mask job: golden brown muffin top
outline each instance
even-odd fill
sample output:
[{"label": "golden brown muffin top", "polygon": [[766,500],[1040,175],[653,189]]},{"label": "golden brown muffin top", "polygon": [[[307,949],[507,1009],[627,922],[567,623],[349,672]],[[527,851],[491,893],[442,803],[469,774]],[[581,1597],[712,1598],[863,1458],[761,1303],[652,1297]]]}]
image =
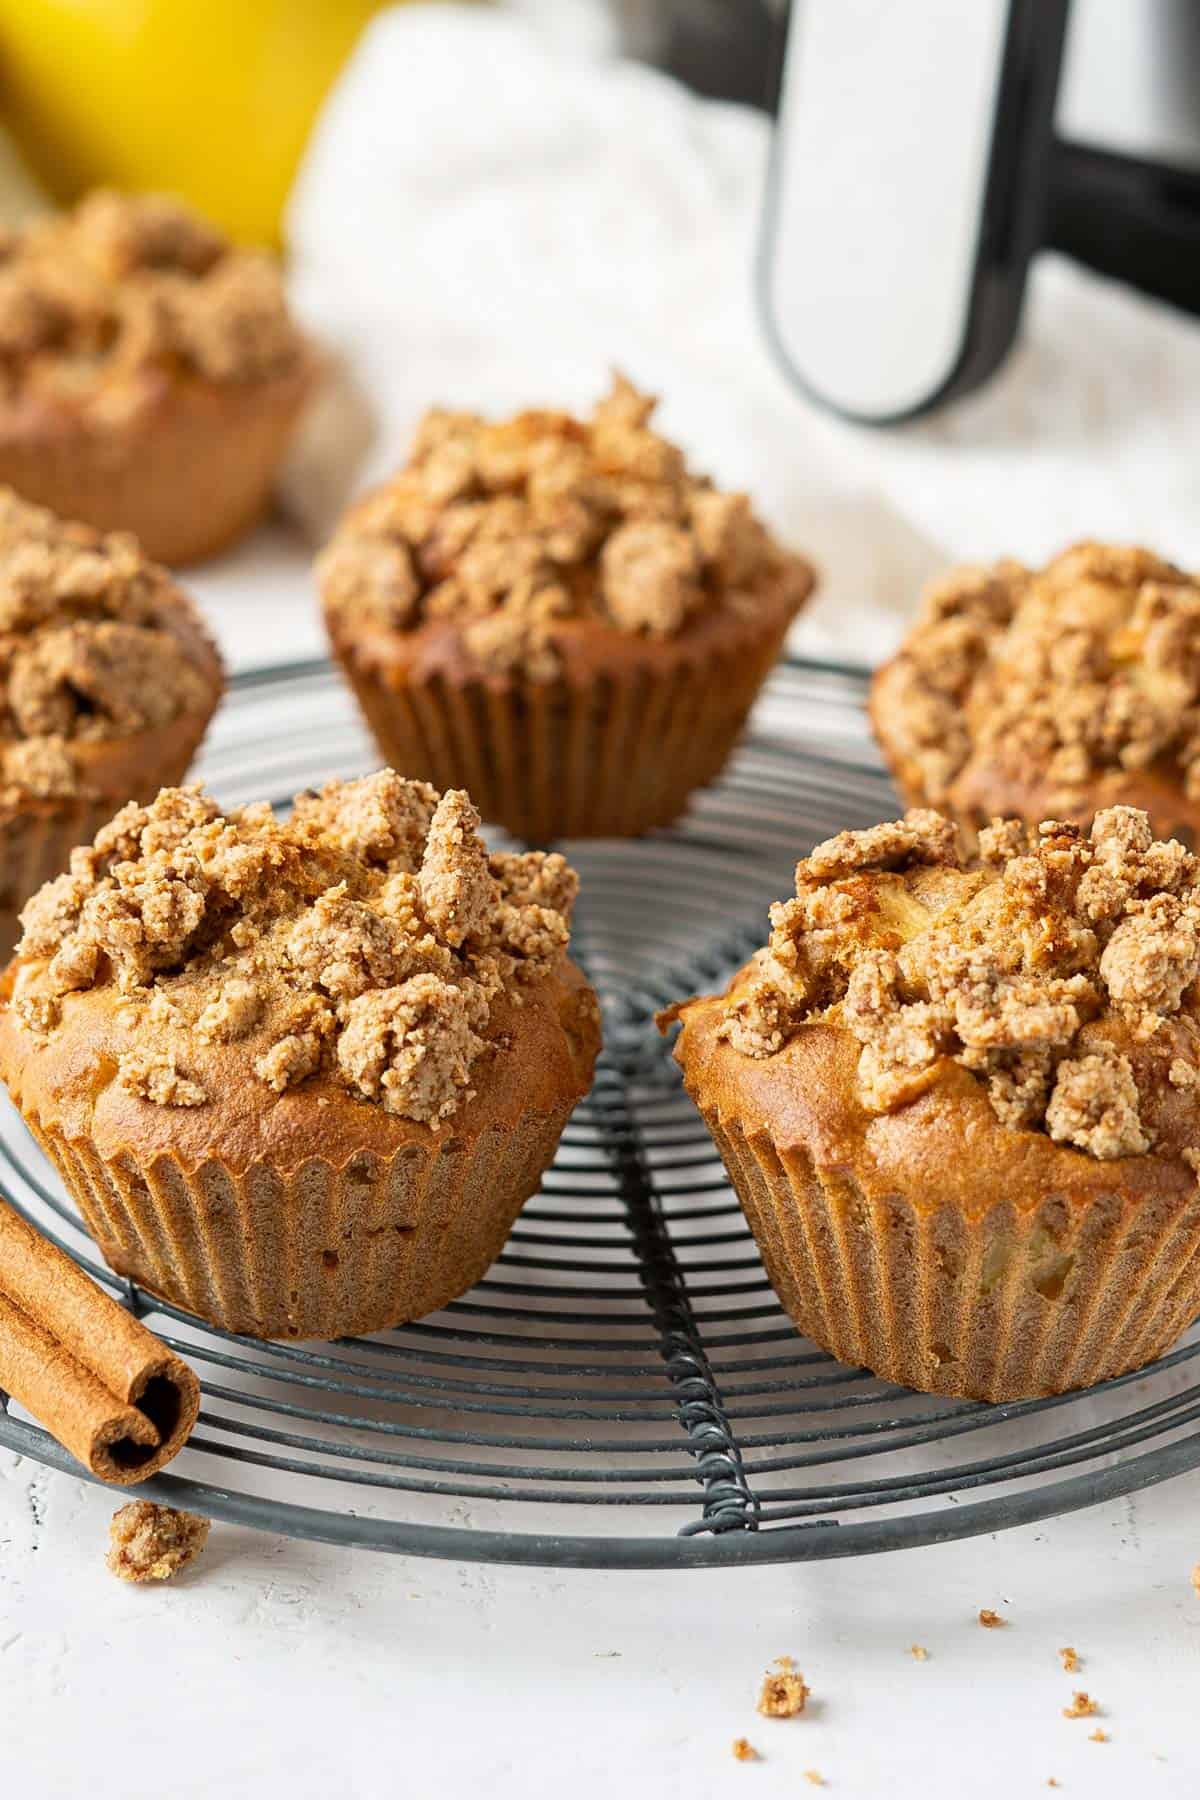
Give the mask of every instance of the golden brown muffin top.
[{"label": "golden brown muffin top", "polygon": [[798,606],[813,581],[808,566],[782,549],[756,518],[745,494],[723,493],[689,470],[682,451],[649,426],[655,403],[619,375],[588,421],[561,412],[530,411],[492,423],[473,413],[430,411],[418,429],[408,466],[350,511],[317,565],[329,619],[411,632],[427,621],[446,620],[459,625],[468,653],[487,670],[520,668],[539,680],[558,672],[555,631],[566,620],[583,620],[652,638],[674,637],[698,616],[717,607],[753,611],[790,576]]},{"label": "golden brown muffin top", "polygon": [[70,745],[123,738],[168,723],[183,713],[210,710],[221,681],[220,659],[196,608],[164,569],[145,558],[133,537],[70,523],[0,487],[0,804],[11,805],[22,796],[49,799],[78,792],[81,778]]},{"label": "golden brown muffin top", "polygon": [[1146,814],[1120,806],[1098,814],[1090,830],[1048,821],[1032,832],[1014,821],[997,822],[980,833],[979,858],[966,860],[954,825],[936,813],[916,810],[897,821],[831,838],[796,866],[796,898],[771,908],[771,940],[727,998],[718,1034],[746,1057],[771,1058],[810,1020],[823,1019],[847,1029],[859,1040],[858,1095],[868,1112],[889,1112],[923,1092],[939,1063],[950,1058],[980,1079],[1002,1124],[1036,1129],[1103,1159],[1140,1154],[1152,1147],[1158,1085],[1189,1091],[1200,1083],[1195,984],[1200,973],[1200,862],[1177,841],[1154,842]]},{"label": "golden brown muffin top", "polygon": [[214,382],[252,382],[275,376],[294,366],[304,353],[304,340],[290,317],[278,269],[267,255],[238,249],[195,214],[170,198],[97,191],[68,213],[33,221],[19,230],[0,234],[0,394],[10,399],[29,394],[70,405],[110,391],[116,377],[154,367],[187,372]]},{"label": "golden brown muffin top", "polygon": [[163,1106],[200,1107],[211,1098],[190,1063],[198,1046],[250,1042],[254,1078],[279,1094],[319,1072],[391,1114],[437,1126],[470,1097],[475,1067],[488,1048],[493,1003],[502,995],[513,999],[562,965],[578,880],[559,854],[488,854],[470,800],[385,771],[298,796],[291,817],[280,822],[264,802],[224,814],[201,788],[164,789],[150,807],[128,805],[25,907],[12,1005],[25,1025],[46,1042],[61,1028],[68,995],[107,987],[137,1043],[120,1055],[117,1080],[132,1093]]},{"label": "golden brown muffin top", "polygon": [[956,569],[926,590],[920,615],[889,672],[885,706],[878,718],[886,743],[919,770],[926,801],[941,805],[964,770],[977,762],[1024,780],[1035,770],[1068,795],[1105,770],[1140,771],[1167,760],[1189,796],[1200,799],[1200,582],[1146,550],[1083,542],[1035,572],[1015,562]]}]

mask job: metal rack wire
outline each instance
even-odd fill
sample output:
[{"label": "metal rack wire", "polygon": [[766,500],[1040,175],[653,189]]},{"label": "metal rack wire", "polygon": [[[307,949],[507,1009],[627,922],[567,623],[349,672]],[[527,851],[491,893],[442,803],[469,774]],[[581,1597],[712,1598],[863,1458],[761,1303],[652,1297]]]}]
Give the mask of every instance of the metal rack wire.
[{"label": "metal rack wire", "polygon": [[[889,816],[896,804],[861,724],[861,678],[848,669],[792,662],[779,669],[735,764],[678,828],[638,842],[572,845],[584,884],[574,943],[605,1004],[606,1046],[593,1092],[570,1122],[558,1157],[487,1278],[440,1314],[371,1338],[327,1346],[260,1343],[218,1332],[112,1276],[99,1262],[58,1182],[8,1103],[0,1103],[0,1184],[17,1205],[199,1368],[205,1393],[199,1429],[174,1468],[139,1491],[210,1515],[301,1536],[392,1551],[512,1562],[625,1567],[712,1565],[858,1554],[998,1530],[1124,1493],[1200,1464],[1200,1336],[1192,1336],[1150,1370],[1078,1395],[993,1407],[919,1397],[837,1363],[798,1337],[776,1301],[715,1151],[651,1022],[657,1006],[722,980],[763,936],[766,904],[788,890],[797,854],[832,831]],[[301,787],[366,771],[376,762],[348,695],[324,663],[258,670],[234,684],[200,771],[226,804],[269,796],[281,804]],[[0,1444],[78,1474],[72,1460],[13,1404],[0,1410]]]}]

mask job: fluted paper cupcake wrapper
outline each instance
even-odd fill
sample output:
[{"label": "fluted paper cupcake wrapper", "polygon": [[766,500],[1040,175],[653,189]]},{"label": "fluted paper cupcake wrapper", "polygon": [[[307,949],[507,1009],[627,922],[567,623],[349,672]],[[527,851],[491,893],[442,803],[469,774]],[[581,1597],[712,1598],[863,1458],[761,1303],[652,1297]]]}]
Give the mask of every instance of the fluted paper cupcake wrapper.
[{"label": "fluted paper cupcake wrapper", "polygon": [[105,430],[99,428],[56,436],[34,433],[0,436],[0,483],[68,518],[102,529],[133,531],[149,557],[168,564],[186,563],[215,552],[242,534],[261,516],[313,380],[313,368],[306,366],[257,384],[191,382],[175,386],[144,414]]},{"label": "fluted paper cupcake wrapper", "polygon": [[141,1164],[128,1150],[105,1161],[88,1139],[71,1141],[56,1127],[25,1119],[81,1209],[86,1225],[113,1269],[222,1329],[257,1337],[331,1339],[368,1333],[433,1312],[475,1284],[499,1254],[517,1215],[552,1159],[570,1108],[551,1116],[526,1115],[515,1129],[491,1127],[469,1145],[447,1132],[444,1143],[428,1148],[409,1144],[387,1158],[365,1153],[339,1168],[316,1156],[286,1172],[261,1161],[238,1173],[211,1159],[192,1171],[165,1154]]},{"label": "fluted paper cupcake wrapper", "polygon": [[800,1331],[842,1361],[918,1391],[1002,1402],[1081,1388],[1139,1367],[1165,1352],[1200,1313],[1200,1197],[1181,1210],[1173,1200],[1123,1205],[1120,1193],[1073,1211],[1059,1199],[1027,1215],[1002,1202],[974,1222],[948,1206],[932,1212],[903,1195],[872,1196],[846,1171],[819,1168],[805,1150],[777,1148],[766,1132],[748,1133],[737,1123],[702,1108],[780,1300]]},{"label": "fluted paper cupcake wrapper", "polygon": [[31,895],[66,868],[72,849],[89,842],[116,811],[116,803],[106,796],[42,804],[0,821],[0,958],[6,961],[20,934],[19,913]]},{"label": "fluted paper cupcake wrapper", "polygon": [[547,842],[559,837],[632,836],[672,822],[682,812],[692,792],[717,778],[733,748],[759,689],[780,651],[786,620],[733,647],[666,670],[644,667],[539,683],[519,674],[503,678],[454,680],[439,674],[392,688],[345,657],[345,670],[386,761],[401,774],[428,781],[438,788],[465,787],[484,817],[529,842]]}]

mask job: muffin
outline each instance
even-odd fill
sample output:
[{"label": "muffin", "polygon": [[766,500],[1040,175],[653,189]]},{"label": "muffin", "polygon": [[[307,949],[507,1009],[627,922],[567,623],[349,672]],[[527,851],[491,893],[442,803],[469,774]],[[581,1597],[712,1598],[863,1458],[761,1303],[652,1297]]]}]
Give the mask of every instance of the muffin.
[{"label": "muffin", "polygon": [[1098,813],[1088,834],[1073,823],[998,823],[980,831],[978,857],[965,858],[954,824],[930,811],[828,840],[797,865],[795,898],[772,908],[770,942],[720,996],[691,1000],[666,1016],[683,1021],[676,1052],[687,1085],[715,1139],[782,1303],[802,1331],[840,1359],[921,1391],[999,1401],[1056,1393],[1122,1374],[1162,1354],[1200,1312],[1200,862],[1177,841],[1155,841],[1146,813],[1120,806]]},{"label": "muffin", "polygon": [[1068,550],[1037,572],[1013,562],[953,571],[926,592],[920,616],[898,654],[874,678],[870,707],[874,729],[906,805],[939,807],[972,831],[997,816],[1017,816],[1032,824],[1048,816],[1086,824],[1096,812],[1120,803],[1147,811],[1157,835],[1193,844],[1200,821],[1200,582],[1146,550],[1085,543]]},{"label": "muffin", "polygon": [[568,1115],[589,1086],[599,1036],[596,998],[565,953],[576,878],[559,855],[488,855],[470,800],[386,772],[299,796],[286,823],[262,803],[223,815],[201,788],[165,789],[150,806],[127,805],[24,910],[24,936],[0,992],[0,1077],[73,1196],[104,1255],[117,1271],[221,1328],[258,1337],[331,1338],[373,1331],[433,1311],[474,1284],[494,1259],[551,1158]]},{"label": "muffin", "polygon": [[65,868],[71,848],[90,839],[124,800],[151,798],[160,786],[182,780],[223,691],[222,663],[195,606],[127,535],[107,535],[64,521],[0,488],[0,952],[6,957],[15,941],[18,909],[43,882]]},{"label": "muffin", "polygon": [[236,538],[260,516],[313,378],[314,358],[288,313],[277,268],[265,255],[237,250],[198,217],[168,199],[96,192],[74,210],[0,235],[0,479],[28,498],[105,530],[132,530],[152,558],[177,564],[207,555]]},{"label": "muffin", "polygon": [[430,412],[417,432],[410,462],[390,483],[351,508],[317,566],[330,640],[387,760],[410,776],[468,787],[484,815],[522,839],[636,834],[673,821],[693,791],[719,774],[792,620],[814,583],[809,564],[783,550],[757,521],[744,495],[723,493],[688,471],[682,452],[649,428],[654,403],[619,378],[588,421],[541,410],[492,424],[470,413]]}]

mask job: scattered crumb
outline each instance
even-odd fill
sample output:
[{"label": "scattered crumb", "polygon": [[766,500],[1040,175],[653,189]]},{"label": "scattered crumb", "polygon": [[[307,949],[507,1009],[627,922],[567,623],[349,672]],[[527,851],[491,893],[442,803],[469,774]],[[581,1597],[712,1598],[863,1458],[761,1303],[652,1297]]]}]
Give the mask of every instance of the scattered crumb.
[{"label": "scattered crumb", "polygon": [[814,1769],[806,1769],[803,1773],[805,1780],[811,1784],[817,1786],[825,1786],[824,1779],[820,1772]]},{"label": "scattered crumb", "polygon": [[207,1543],[211,1521],[186,1512],[145,1501],[135,1501],[121,1508],[115,1513],[110,1525],[110,1547],[106,1560],[108,1569],[120,1579],[135,1584],[168,1580],[195,1561]]},{"label": "scattered crumb", "polygon": [[793,1671],[796,1667],[795,1659],[789,1655],[785,1654],[773,1659],[772,1667],[779,1670],[788,1671]]},{"label": "scattered crumb", "polygon": [[732,1756],[740,1762],[749,1762],[762,1760],[760,1753],[753,1747],[745,1737],[739,1737],[732,1742]]},{"label": "scattered crumb", "polygon": [[929,1660],[929,1652],[926,1647],[915,1643],[910,1646],[909,1654],[916,1660],[921,1661]]},{"label": "scattered crumb", "polygon": [[1192,1568],[1190,1579],[1191,1584],[1196,1592],[1200,1595],[1200,1562]]},{"label": "scattered crumb", "polygon": [[1098,1704],[1092,1699],[1086,1691],[1075,1690],[1071,1706],[1063,1709],[1063,1716],[1069,1718],[1081,1718],[1096,1715],[1099,1711]]},{"label": "scattered crumb", "polygon": [[981,1626],[988,1629],[993,1629],[1005,1626],[1007,1622],[1002,1616],[992,1609],[984,1608],[978,1612],[978,1621]]},{"label": "scattered crumb", "polygon": [[1106,1743],[1110,1741],[1109,1734],[1101,1728],[1097,1727],[1089,1736],[1089,1741],[1102,1743]]},{"label": "scattered crumb", "polygon": [[1080,1659],[1078,1653],[1074,1647],[1063,1647],[1058,1651],[1064,1671],[1069,1672],[1076,1672],[1080,1666]]},{"label": "scattered crumb", "polygon": [[1057,1788],[1061,1785],[1055,1777],[1048,1777],[1046,1784],[1047,1786],[1053,1788]]},{"label": "scattered crumb", "polygon": [[[810,1690],[799,1672],[780,1668],[779,1672],[767,1672],[764,1676],[759,1697],[757,1710],[765,1717],[786,1718],[797,1716],[804,1711]],[[776,1659],[781,1664],[785,1659]]]}]

